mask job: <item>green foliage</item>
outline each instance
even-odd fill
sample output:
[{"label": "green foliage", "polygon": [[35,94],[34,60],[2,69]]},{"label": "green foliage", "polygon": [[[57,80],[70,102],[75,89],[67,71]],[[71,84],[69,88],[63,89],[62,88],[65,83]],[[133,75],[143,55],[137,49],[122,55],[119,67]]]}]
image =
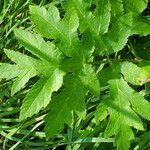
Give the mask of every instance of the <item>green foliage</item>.
[{"label": "green foliage", "polygon": [[[143,17],[141,14],[147,6],[148,0],[139,1],[130,0],[100,0],[66,0],[56,7],[53,3],[49,3],[48,8],[30,5],[30,19],[34,26],[34,30],[24,29],[15,29],[14,33],[20,44],[25,50],[25,54],[20,52],[4,49],[6,56],[14,63],[0,63],[0,79],[7,81],[11,79],[13,82],[11,90],[11,94],[13,97],[24,94],[22,104],[20,108],[19,125],[15,132],[11,130],[7,137],[9,137],[20,129],[23,123],[27,122],[29,118],[34,118],[39,114],[44,114],[44,122],[38,125],[44,124],[44,138],[57,140],[65,137],[66,127],[68,136],[67,134],[68,149],[104,149],[102,142],[106,142],[108,147],[113,148],[109,143],[111,141],[118,150],[127,150],[131,147],[130,144],[138,135],[146,130],[146,124],[150,119],[149,113],[150,109],[149,97],[141,94],[140,88],[144,88],[144,90],[149,91],[149,86],[147,85],[150,80],[150,64],[149,59],[143,60],[146,57],[138,51],[136,38],[131,36],[135,34],[140,37],[138,41],[143,40],[143,46],[139,49],[145,49],[146,45],[146,38],[141,36],[149,36],[150,32],[150,21],[148,17]],[[101,139],[99,143],[89,145],[83,144],[87,139],[83,140],[82,144],[78,145],[79,140],[87,137],[91,138],[96,136]],[[62,137],[57,136],[63,131]],[[33,83],[30,85],[30,80]],[[21,143],[19,142],[14,147]]]},{"label": "green foliage", "polygon": [[50,103],[49,107],[50,111],[47,117],[46,118],[46,131],[47,137],[51,137],[55,135],[61,128],[62,130],[65,123],[66,123],[69,125],[71,125],[72,121],[72,113],[73,111],[80,115],[82,117],[86,116],[85,115],[86,108],[84,99],[86,95],[86,91],[79,77],[71,75],[69,75],[66,77],[66,81],[64,81],[65,85],[65,89],[57,96],[54,98],[52,103]]},{"label": "green foliage", "polygon": [[[141,120],[138,116],[137,114],[141,115],[143,118],[150,119],[149,115],[149,111],[150,107],[149,102],[146,100],[132,89],[123,79],[114,79],[109,81],[110,95],[110,97],[109,97],[102,102],[106,105],[104,110],[104,106],[100,106],[98,109],[105,111],[105,109],[108,109],[108,114],[110,114],[109,122],[105,131],[105,137],[109,137],[113,135],[114,133],[116,136],[116,141],[118,149],[128,149],[129,147],[129,141],[134,138],[134,136],[130,127],[130,126],[136,128],[140,130],[144,130],[144,128]],[[98,111],[98,114],[95,115],[101,115]],[[131,107],[130,105],[132,105],[132,109]],[[98,118],[98,116],[95,117]]]}]

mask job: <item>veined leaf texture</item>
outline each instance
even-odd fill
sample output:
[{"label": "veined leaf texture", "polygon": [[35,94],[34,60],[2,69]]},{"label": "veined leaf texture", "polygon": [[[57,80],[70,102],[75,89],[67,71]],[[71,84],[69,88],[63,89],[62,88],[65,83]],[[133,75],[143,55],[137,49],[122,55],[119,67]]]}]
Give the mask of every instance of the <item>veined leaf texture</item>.
[{"label": "veined leaf texture", "polygon": [[[76,0],[65,0],[61,7],[65,10],[61,15],[61,11],[54,5],[50,4],[48,10],[44,7],[34,6],[30,6],[30,19],[35,26],[33,31],[19,29],[15,29],[14,33],[19,42],[28,52],[24,54],[20,52],[12,50],[5,50],[6,56],[14,63],[0,63],[0,79],[14,80],[11,90],[12,95],[23,89],[31,78],[38,78],[35,83],[31,86],[22,103],[20,114],[20,121],[24,121],[30,117],[32,117],[41,111],[46,110],[45,125],[45,130],[47,138],[55,137],[58,133],[64,129],[64,124],[72,127],[72,123],[75,115],[84,120],[86,116],[88,104],[87,96],[98,98],[99,107],[93,107],[93,111],[95,123],[99,124],[105,120],[107,123],[103,137],[108,138],[113,136],[115,139],[114,145],[116,145],[118,150],[128,150],[130,147],[130,141],[135,138],[132,128],[142,131],[146,128],[143,124],[143,119],[150,120],[150,102],[144,97],[136,91],[136,87],[145,86],[145,81],[150,79],[150,62],[141,60],[137,62],[125,60],[116,57],[114,62],[111,58],[118,55],[123,50],[126,56],[126,49],[130,44],[130,37],[133,35],[145,36],[150,34],[150,21],[147,17],[143,17],[141,14],[148,4],[147,0]],[[101,90],[106,87],[106,90]],[[105,95],[104,98],[101,94]]]}]

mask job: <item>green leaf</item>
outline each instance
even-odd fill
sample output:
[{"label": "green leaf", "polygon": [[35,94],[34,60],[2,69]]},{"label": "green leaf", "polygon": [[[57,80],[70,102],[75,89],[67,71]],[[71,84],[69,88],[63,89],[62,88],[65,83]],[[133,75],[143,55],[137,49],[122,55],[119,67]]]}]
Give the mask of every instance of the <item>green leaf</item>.
[{"label": "green leaf", "polygon": [[30,16],[31,21],[33,21],[36,26],[36,30],[40,33],[45,37],[54,39],[58,37],[59,31],[61,34],[60,28],[59,30],[59,25],[58,25],[60,21],[59,11],[58,10],[55,6],[51,5],[50,6],[48,12],[45,8],[45,7],[34,6],[30,6],[30,10],[31,18]]},{"label": "green leaf", "polygon": [[146,61],[144,60],[140,62],[139,67],[141,67],[145,72],[147,78],[150,78],[150,61]]},{"label": "green leaf", "polygon": [[80,79],[76,76],[68,75],[64,83],[65,87],[64,87],[65,89],[57,96],[52,99],[52,101],[49,106],[49,112],[45,119],[46,123],[45,131],[48,138],[52,137],[58,133],[59,131],[63,129],[65,123],[69,125],[71,125],[72,119],[72,114],[73,110],[75,112],[82,117],[86,116],[85,115],[85,104],[84,100],[86,93],[86,91],[83,86]]},{"label": "green leaf", "polygon": [[[108,54],[110,54],[116,52],[117,52],[123,49],[126,44],[128,40],[128,38],[131,34],[132,19],[132,15],[130,14],[126,14],[124,15],[123,15],[117,19],[113,22],[112,21],[112,26],[106,35],[104,36],[106,39],[105,43],[106,43],[108,48],[107,49]],[[103,54],[103,50],[101,53]]]},{"label": "green leaf", "polygon": [[30,91],[26,96],[24,100],[23,104],[21,108],[20,116],[20,120],[23,120],[37,113],[42,109],[46,107],[49,103],[50,102],[52,93],[58,90],[62,85],[63,81],[63,77],[64,73],[61,70],[57,69],[48,77],[50,78],[42,78],[34,85]]},{"label": "green leaf", "polygon": [[110,21],[110,11],[111,9],[109,0],[97,0],[96,3],[96,9],[94,15],[96,17],[92,18],[94,17],[91,17],[91,22],[95,32],[98,34],[103,34],[107,32],[108,30],[109,25]]},{"label": "green leaf", "polygon": [[[121,72],[124,76],[124,79],[128,82],[134,85],[139,85],[141,84],[141,80],[145,79],[146,77],[145,73],[143,69],[137,66],[137,65],[130,62],[124,62],[120,64],[121,68]],[[138,71],[138,75],[137,73]]]},{"label": "green leaf", "polygon": [[[75,54],[77,51],[73,44],[77,39],[78,41],[77,29],[79,25],[78,17],[75,11],[71,8],[66,12],[65,17],[61,20],[59,20],[58,15],[58,11],[56,7],[50,5],[49,11],[48,11],[43,7],[34,6],[30,6],[31,19],[34,23],[36,26],[37,31],[43,35],[45,37],[54,39],[59,42],[58,46],[65,55],[70,56],[72,55],[72,50]],[[44,29],[43,27],[44,25]],[[77,53],[76,55],[78,55]]]},{"label": "green leaf", "polygon": [[[10,58],[14,63],[15,61],[16,65],[4,64],[2,64],[0,68],[3,69],[3,75],[1,72],[1,78],[10,79],[17,77],[11,89],[11,94],[13,95],[25,86],[25,85],[29,80],[31,78],[35,76],[39,73],[40,75],[40,71],[39,70],[41,69],[40,65],[43,63],[40,60],[36,59],[33,58],[23,54],[10,50],[6,50],[5,48],[5,52],[9,59]],[[42,65],[42,68],[44,71],[45,69],[43,67]],[[48,69],[51,67],[47,67]],[[5,68],[5,69],[3,68],[4,66]],[[41,72],[43,73],[42,70]]]},{"label": "green leaf", "polygon": [[23,70],[25,71],[20,74],[20,76],[19,74],[17,78],[14,82],[11,88],[11,94],[12,96],[25,86],[25,85],[29,80],[30,79],[35,76],[37,75],[37,73],[34,68],[29,70]]},{"label": "green leaf", "polygon": [[94,50],[94,40],[91,35],[89,31],[86,31],[82,36],[82,38],[79,44],[79,50],[80,54],[83,58],[84,63],[86,63],[93,60],[93,57],[92,57]]},{"label": "green leaf", "polygon": [[[130,83],[134,85],[141,85],[141,81],[146,78],[147,78],[147,76],[144,70],[140,67],[139,67],[135,64],[130,62],[124,61],[125,62],[115,63],[114,63],[110,66],[101,70],[98,74],[98,78],[100,82],[100,85],[103,86],[107,85],[107,81],[111,79],[117,79],[121,78],[121,74],[122,74],[125,80]],[[137,73],[138,71],[138,75]]]},{"label": "green leaf", "polygon": [[[148,18],[139,16],[138,17],[134,16],[133,17],[133,24],[132,31],[132,35],[135,34],[139,34],[144,36],[150,34],[150,27],[149,29],[150,24],[150,20]],[[141,27],[142,25],[142,29]]]},{"label": "green leaf", "polygon": [[78,14],[80,18],[80,24],[81,32],[83,32],[88,28],[90,29],[92,33],[97,35],[102,34],[106,32],[107,32],[110,20],[110,4],[108,0],[102,0],[100,1],[96,0],[96,9],[94,13],[93,14],[86,8],[88,8],[90,4],[89,4],[83,0],[72,0],[68,2],[72,4],[69,5],[75,6],[74,7],[78,13]]},{"label": "green leaf", "polygon": [[48,62],[44,60],[42,61],[39,59],[34,58],[16,51],[8,50],[5,49],[5,52],[8,57],[9,58],[19,66],[20,70],[22,70],[22,74],[25,74],[25,72],[31,72],[33,70],[35,71],[37,75],[44,76],[49,76],[56,68],[56,66],[50,62]]},{"label": "green leaf", "polygon": [[0,75],[0,79],[7,79],[8,80],[16,77],[21,73],[22,69],[19,69],[21,68],[17,65],[15,65],[2,63],[0,65],[0,73],[1,71]]},{"label": "green leaf", "polygon": [[130,101],[132,105],[134,110],[140,115],[144,118],[148,120],[150,120],[149,109],[150,111],[150,102],[148,102],[148,101],[144,99],[145,98],[140,95],[138,95],[140,94],[136,92],[132,94],[130,98]]},{"label": "green leaf", "polygon": [[84,86],[87,87],[88,90],[94,95],[98,97],[100,93],[100,87],[99,82],[97,78],[97,76],[93,69],[91,65],[84,65],[84,67],[82,71],[79,76],[80,76],[80,78]]},{"label": "green leaf", "polygon": [[21,67],[22,66],[26,67],[27,69],[36,67],[37,65],[38,64],[42,62],[38,59],[36,59],[27,55],[21,53],[16,51],[10,50],[5,49],[4,51],[8,58],[15,63]]},{"label": "green leaf", "polygon": [[38,70],[37,67],[41,62],[40,60],[36,59],[33,58],[26,55],[22,54],[21,53],[10,50],[6,50],[5,48],[5,52],[8,58],[9,58],[19,66],[18,70],[21,69],[21,72],[16,76],[18,76],[11,89],[11,95],[13,95],[19,91],[19,90],[23,88],[25,84],[29,81],[29,79],[37,75],[38,74]]},{"label": "green leaf", "polygon": [[99,122],[105,119],[108,115],[107,108],[107,104],[106,106],[105,101],[107,101],[107,98],[106,98],[101,101],[100,102],[100,103],[96,110],[94,119],[97,125],[98,123],[99,125]]},{"label": "green leaf", "polygon": [[80,31],[83,33],[88,27],[90,22],[89,21],[89,20],[91,16],[91,14],[89,14],[88,8],[90,4],[89,3],[89,2],[81,0],[80,1],[78,0],[67,0],[66,2],[67,8],[68,10],[71,6],[72,9],[74,7],[78,14],[80,21]]},{"label": "green leaf", "polygon": [[50,43],[44,41],[42,37],[38,34],[33,34],[28,31],[25,30],[15,29],[15,35],[22,45],[30,52],[39,58],[45,61],[51,62],[52,64],[56,64],[60,63],[62,59],[62,55],[60,51],[59,50],[55,48],[54,44]]},{"label": "green leaf", "polygon": [[[130,127],[133,127],[140,130],[143,130],[143,124],[141,120],[135,112],[131,109],[130,104],[130,96],[128,93],[128,89],[130,92],[130,88],[127,84],[123,79],[118,79],[114,80],[110,80],[109,82],[110,90],[110,98],[106,101],[106,105],[109,107],[108,110],[108,111],[110,115],[110,120],[105,131],[105,137],[109,137],[115,134],[118,148],[119,149],[124,142],[123,143],[123,138],[126,142],[126,144],[121,147],[124,149],[128,149],[130,140],[134,137]],[[134,96],[131,97],[134,98]]]},{"label": "green leaf", "polygon": [[130,140],[133,140],[134,139],[134,135],[132,129],[129,127],[123,124],[120,125],[120,130],[118,131],[118,135],[116,136],[117,150],[129,150],[130,146]]},{"label": "green leaf", "polygon": [[[106,32],[107,32],[109,26],[110,20],[110,15],[111,17],[110,10],[110,4],[108,0],[103,1],[97,1],[95,2],[96,6],[96,8],[94,11],[90,11],[91,0],[90,2],[89,2],[82,0],[72,0],[67,2],[68,7],[74,7],[76,10],[78,14],[80,20],[80,24],[79,28],[81,33],[83,33],[87,31],[88,29],[91,33],[91,35],[96,42],[96,43],[98,50],[102,49],[106,49],[106,47],[103,38],[100,36]],[[104,7],[101,7],[102,6]],[[106,8],[108,9],[105,9]]]},{"label": "green leaf", "polygon": [[112,65],[107,67],[103,69],[98,72],[97,76],[99,80],[100,84],[102,87],[107,85],[108,83],[107,82],[112,79],[117,79],[121,78],[121,76],[120,71],[121,73],[120,68],[118,64],[112,64]]},{"label": "green leaf", "polygon": [[[126,44],[128,40],[128,38],[131,34],[132,20],[132,15],[131,13],[125,14],[116,19],[112,19],[111,26],[112,26],[110,29],[108,28],[110,24],[110,19],[111,13],[110,14],[111,7],[110,2],[106,0],[104,1],[96,1],[96,8],[94,13],[93,13],[90,11],[88,11],[89,9],[90,4],[89,3],[84,1],[72,0],[73,1],[68,1],[72,4],[68,5],[74,6],[80,18],[80,28],[81,32],[83,32],[88,29],[90,30],[91,34],[95,40],[97,44],[96,43],[98,49],[102,51],[100,53],[101,55],[105,54],[109,55],[109,54],[120,51],[122,49],[123,49]],[[116,7],[122,12],[123,10],[121,2],[116,2]],[[112,12],[115,15],[117,15],[116,12]],[[106,32],[108,31],[107,35],[103,33],[107,33]]]},{"label": "green leaf", "polygon": [[111,12],[112,16],[117,18],[117,17],[122,15],[124,13],[123,2],[122,1],[124,0],[112,0],[110,1],[111,5]]},{"label": "green leaf", "polygon": [[124,9],[126,13],[131,12],[131,11],[138,14],[141,14],[146,7],[147,7],[148,1],[149,0],[135,0],[137,1],[133,0],[123,0]]},{"label": "green leaf", "polygon": [[79,43],[76,43],[76,48],[78,51],[78,53],[79,57],[74,55],[74,57],[70,58],[68,58],[64,59],[62,67],[63,67],[63,71],[64,70],[67,72],[76,72],[74,73],[79,74],[84,66],[84,64],[88,63],[88,62],[93,60],[93,55],[92,57],[94,50],[94,41],[89,32],[88,31],[83,34],[81,39]]},{"label": "green leaf", "polygon": [[[140,94],[135,91],[130,87],[129,86],[124,80],[120,79],[120,82],[118,78],[118,80],[116,80],[121,83],[118,83],[122,85],[119,87],[118,86],[118,90],[124,91],[124,97],[127,96],[128,98],[128,99],[132,105],[132,106],[136,113],[137,113],[143,117],[144,118],[148,120],[150,120],[149,112],[150,108],[150,102],[148,102],[148,101],[144,99],[144,97],[140,95]],[[122,89],[121,87],[122,86]]]}]

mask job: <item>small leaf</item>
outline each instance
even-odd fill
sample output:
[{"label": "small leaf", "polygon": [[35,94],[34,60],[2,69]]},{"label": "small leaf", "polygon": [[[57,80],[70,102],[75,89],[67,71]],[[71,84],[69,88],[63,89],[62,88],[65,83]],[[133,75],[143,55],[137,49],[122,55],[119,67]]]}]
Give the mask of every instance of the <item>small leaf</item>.
[{"label": "small leaf", "polygon": [[19,91],[19,90],[23,88],[25,84],[29,81],[29,79],[37,75],[38,73],[36,67],[37,66],[41,63],[41,61],[37,59],[35,59],[26,55],[22,54],[21,53],[10,50],[6,50],[5,48],[5,52],[8,57],[9,58],[19,66],[22,71],[16,76],[18,76],[11,89],[11,95],[13,95]]},{"label": "small leaf", "polygon": [[92,65],[84,65],[84,67],[80,75],[80,78],[84,86],[87,87],[88,90],[94,95],[98,97],[100,94],[100,87],[99,82],[97,78],[97,76],[92,67],[90,66]]},{"label": "small leaf", "polygon": [[[138,17],[134,16],[133,17],[133,24],[132,31],[132,35],[135,34],[137,34],[145,36],[149,34],[150,34],[150,27],[149,29],[150,24],[150,20],[148,18],[139,16]],[[142,25],[142,29],[141,27]]]},{"label": "small leaf", "polygon": [[8,58],[15,63],[21,66],[26,66],[27,68],[31,67],[29,68],[36,66],[36,64],[38,64],[42,62],[38,59],[36,59],[32,57],[28,56],[17,51],[9,50],[5,49],[4,51]]},{"label": "small leaf", "polygon": [[122,15],[123,15],[124,12],[123,3],[122,1],[124,0],[112,0],[110,1],[111,5],[111,12],[112,16],[116,18]]},{"label": "small leaf", "polygon": [[7,80],[17,77],[22,71],[22,69],[17,65],[15,65],[2,63],[0,65],[0,73],[1,71],[0,75],[0,79],[7,79]]},{"label": "small leaf", "polygon": [[[120,63],[121,67],[121,72],[123,75],[125,80],[130,83],[134,85],[138,85],[142,84],[139,82],[147,77],[146,76],[145,73],[143,69],[137,66],[137,65],[130,62],[122,62],[124,63]],[[138,71],[138,75],[137,73]]]},{"label": "small leaf", "polygon": [[[129,62],[125,61],[120,63],[115,63],[111,65],[112,66],[103,69],[98,73],[98,77],[101,85],[105,86],[108,80],[114,79],[118,79],[121,78],[121,74],[122,74],[125,80],[130,83],[134,85],[141,85],[141,81],[146,78],[146,74],[144,70],[140,67],[139,68],[136,64]],[[138,71],[138,75],[137,73]]]},{"label": "small leaf", "polygon": [[12,96],[25,86],[25,85],[29,80],[31,78],[37,75],[37,73],[34,68],[30,70],[25,70],[24,73],[20,74],[17,78],[13,84],[11,88],[11,94]]},{"label": "small leaf", "polygon": [[79,50],[80,56],[81,54],[85,63],[88,62],[90,61],[88,60],[92,60],[92,56],[94,51],[94,40],[91,35],[89,31],[87,31],[83,33],[81,41],[79,44]]},{"label": "small leaf", "polygon": [[117,137],[116,135],[117,150],[129,150],[130,146],[130,141],[134,139],[134,135],[132,129],[129,127],[125,125],[121,125],[120,128],[121,128],[118,132]]},{"label": "small leaf", "polygon": [[136,112],[144,118],[148,120],[150,120],[149,109],[150,111],[150,102],[149,102],[140,95],[138,95],[140,94],[136,92],[132,94],[130,100],[133,107]]},{"label": "small leaf", "polygon": [[59,13],[58,9],[55,6],[51,5],[50,4],[48,12],[45,8],[45,7],[34,6],[30,6],[29,11],[30,9],[31,18],[30,16],[31,21],[33,21],[36,26],[37,31],[43,35],[44,37],[49,38],[53,38],[53,39],[57,38],[57,36],[60,31],[58,24],[60,20]]},{"label": "small leaf", "polygon": [[149,0],[135,0],[137,1],[133,0],[123,0],[124,9],[126,13],[131,12],[131,11],[138,14],[141,14],[146,7],[147,7],[148,1]]},{"label": "small leaf", "polygon": [[93,26],[96,33],[99,34],[103,34],[107,32],[108,30],[109,25],[110,21],[111,14],[110,13],[111,8],[109,0],[97,0],[96,3],[96,10],[94,14],[95,16],[93,19],[91,16],[91,22]]},{"label": "small leaf", "polygon": [[106,99],[102,100],[99,105],[97,109],[96,108],[95,117],[94,119],[97,125],[98,124],[100,123],[98,122],[104,120],[107,116],[108,115],[107,108],[107,104],[106,106],[105,101],[107,101],[107,97]]},{"label": "small leaf", "polygon": [[97,76],[99,80],[100,84],[102,87],[107,85],[108,83],[107,82],[112,79],[117,79],[121,78],[121,76],[120,71],[121,73],[120,68],[118,64],[112,64],[112,65],[101,70],[99,71],[101,72],[98,72]]},{"label": "small leaf", "polygon": [[[132,18],[132,14],[126,14],[124,15],[123,15],[113,22],[112,21],[112,26],[106,35],[103,36],[106,38],[105,44],[106,42],[107,46],[107,53],[110,54],[116,52],[117,52],[123,49],[126,44],[128,40],[128,38],[131,34],[131,31],[132,21],[133,23]],[[101,54],[103,52],[102,50]]]}]

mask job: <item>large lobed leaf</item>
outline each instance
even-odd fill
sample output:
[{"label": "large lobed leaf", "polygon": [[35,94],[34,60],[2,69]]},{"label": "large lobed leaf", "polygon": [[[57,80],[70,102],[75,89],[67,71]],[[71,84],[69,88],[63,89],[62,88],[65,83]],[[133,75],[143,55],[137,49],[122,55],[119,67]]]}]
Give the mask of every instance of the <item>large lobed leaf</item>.
[{"label": "large lobed leaf", "polygon": [[[30,79],[36,76],[40,78],[31,88],[25,97],[21,106],[20,119],[22,121],[32,116],[47,107],[48,109],[48,114],[45,118],[45,130],[48,138],[55,136],[58,132],[62,130],[65,124],[71,126],[74,113],[76,113],[79,117],[84,118],[86,114],[86,107],[85,98],[88,92],[95,97],[99,97],[100,93],[100,86],[109,85],[109,91],[102,100],[96,111],[95,120],[97,124],[109,115],[109,122],[104,133],[105,138],[115,136],[115,144],[118,150],[122,149],[126,150],[129,149],[130,141],[135,138],[131,127],[140,130],[144,130],[143,124],[139,115],[145,119],[150,120],[149,113],[150,107],[150,103],[142,96],[131,88],[128,84],[137,85],[145,84],[144,81],[149,79],[149,62],[146,68],[144,63],[139,66],[130,62],[124,62],[112,63],[107,67],[98,72],[98,79],[96,74],[97,68],[92,64],[96,54],[105,55],[109,56],[110,54],[115,53],[123,49],[128,41],[128,37],[134,34],[146,35],[150,33],[149,25],[150,23],[146,17],[142,17],[141,14],[148,2],[147,0],[140,1],[128,0],[93,0],[66,0],[63,7],[66,11],[63,17],[60,14],[58,8],[50,3],[48,11],[45,7],[30,6],[31,21],[35,24],[35,29],[32,33],[26,30],[15,29],[15,36],[23,47],[30,52],[29,55],[9,50],[5,50],[6,55],[16,64],[0,64],[0,79],[14,79],[15,81],[11,90],[12,95],[16,93],[23,88]],[[95,8],[91,10],[93,4]],[[47,43],[43,38],[47,39]],[[61,87],[61,91],[57,92]],[[66,75],[64,80],[64,75]]]},{"label": "large lobed leaf", "polygon": [[[101,103],[96,113],[96,117],[95,118],[98,124],[98,120],[102,120],[103,119],[109,114],[110,115],[109,122],[105,131],[105,137],[109,137],[113,135],[115,135],[116,142],[118,150],[121,148],[127,150],[129,149],[130,143],[130,139],[131,141],[134,137],[131,127],[133,127],[140,130],[144,130],[143,124],[141,120],[137,114],[141,115],[144,119],[150,120],[149,113],[150,107],[150,103],[146,100],[140,95],[136,92],[122,79],[113,79],[109,81],[110,95],[111,96],[103,100],[102,105]],[[107,115],[105,111],[105,110],[109,110]],[[102,117],[101,115],[103,115],[103,118]]]},{"label": "large lobed leaf", "polygon": [[[95,0],[95,3],[94,3],[96,7],[94,11],[90,11],[91,1],[77,0],[67,0],[66,2],[69,8],[70,7],[74,7],[78,14],[80,21],[80,31],[83,32],[87,30],[90,30],[91,34],[91,36],[95,39],[97,47],[100,51],[100,54],[103,55],[105,54],[108,55],[112,53],[117,52],[124,48],[128,40],[128,37],[134,34],[138,34],[145,35],[150,33],[149,27],[148,27],[150,23],[148,19],[141,16],[142,11],[146,8],[148,1],[146,0],[142,1],[138,0],[136,3],[134,0],[128,1],[130,0],[123,0],[111,1],[105,0],[98,1],[100,0]],[[139,27],[143,26],[143,28]],[[131,8],[133,7],[134,9]]]},{"label": "large lobed leaf", "polygon": [[33,86],[30,91],[26,96],[23,102],[24,102],[21,108],[20,116],[20,120],[23,120],[37,113],[43,108],[45,108],[48,104],[50,102],[52,93],[57,91],[62,85],[63,81],[64,72],[59,69],[59,66],[63,58],[62,53],[56,48],[54,44],[46,42],[45,42],[41,36],[37,34],[33,34],[27,31],[23,31],[23,30],[18,29],[14,31],[16,36],[17,37],[22,45],[29,51],[34,55],[38,57],[39,58],[34,58],[21,53],[9,50],[5,50],[6,55],[14,62],[17,63],[13,65],[7,64],[1,64],[0,69],[3,69],[3,74],[1,74],[1,78],[6,78],[7,80],[13,78],[17,77],[12,87],[11,91],[12,95],[14,94],[24,87],[25,85],[29,80],[31,78],[38,75],[42,78],[34,85]]},{"label": "large lobed leaf", "polygon": [[31,19],[34,23],[38,32],[45,37],[53,39],[58,40],[60,45],[59,47],[65,55],[70,56],[72,55],[72,51],[76,52],[76,48],[74,46],[74,40],[78,39],[77,38],[77,32],[76,32],[79,25],[78,21],[78,17],[76,13],[73,9],[68,10],[68,11],[65,16],[62,20],[60,20],[59,13],[58,9],[55,6],[51,5],[50,6],[48,12],[44,7],[40,8],[36,6],[32,6],[30,7]]}]

